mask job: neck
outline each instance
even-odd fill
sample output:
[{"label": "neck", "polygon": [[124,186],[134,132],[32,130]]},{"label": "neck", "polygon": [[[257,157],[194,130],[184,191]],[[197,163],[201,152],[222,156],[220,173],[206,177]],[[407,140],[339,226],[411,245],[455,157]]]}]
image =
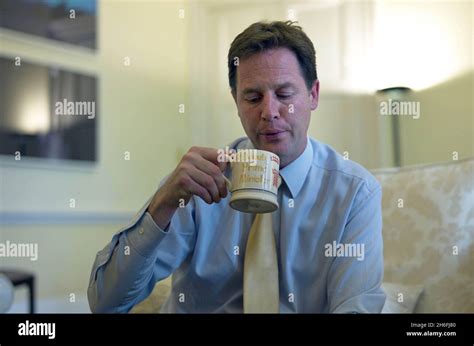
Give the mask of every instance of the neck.
[{"label": "neck", "polygon": [[280,169],[282,169],[294,161],[303,153],[306,148],[307,144],[307,141],[305,141],[304,146],[301,147],[303,148],[296,152],[297,153],[291,156],[293,157],[280,156]]}]

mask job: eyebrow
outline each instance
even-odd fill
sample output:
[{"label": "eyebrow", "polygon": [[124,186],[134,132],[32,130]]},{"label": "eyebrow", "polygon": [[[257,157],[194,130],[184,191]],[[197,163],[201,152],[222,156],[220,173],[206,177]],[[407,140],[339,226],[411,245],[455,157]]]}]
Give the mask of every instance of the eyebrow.
[{"label": "eyebrow", "polygon": [[[293,82],[286,82],[276,86],[276,90],[289,87],[294,88],[296,88]],[[261,88],[245,88],[242,92],[242,94],[248,94],[261,91]]]}]

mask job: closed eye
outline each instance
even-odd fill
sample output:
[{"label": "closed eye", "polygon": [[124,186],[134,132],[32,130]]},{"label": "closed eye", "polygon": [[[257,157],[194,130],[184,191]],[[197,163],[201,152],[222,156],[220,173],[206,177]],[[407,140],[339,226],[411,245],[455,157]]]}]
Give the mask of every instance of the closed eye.
[{"label": "closed eye", "polygon": [[251,98],[246,98],[246,101],[252,103],[256,103],[260,101],[260,97],[253,97]]}]

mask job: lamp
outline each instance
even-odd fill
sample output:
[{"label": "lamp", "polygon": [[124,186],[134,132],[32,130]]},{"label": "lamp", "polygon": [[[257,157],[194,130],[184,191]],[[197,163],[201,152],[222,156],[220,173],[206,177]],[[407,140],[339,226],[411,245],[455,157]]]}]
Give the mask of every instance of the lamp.
[{"label": "lamp", "polygon": [[377,95],[379,99],[380,105],[382,101],[383,102],[387,102],[388,106],[388,114],[379,114],[382,116],[391,116],[390,128],[391,128],[391,140],[392,164],[393,166],[400,167],[402,163],[401,147],[400,142],[400,125],[399,114],[394,114],[392,111],[392,105],[398,104],[406,99],[406,95],[412,90],[410,88],[401,86],[392,87],[381,89],[377,91]]}]

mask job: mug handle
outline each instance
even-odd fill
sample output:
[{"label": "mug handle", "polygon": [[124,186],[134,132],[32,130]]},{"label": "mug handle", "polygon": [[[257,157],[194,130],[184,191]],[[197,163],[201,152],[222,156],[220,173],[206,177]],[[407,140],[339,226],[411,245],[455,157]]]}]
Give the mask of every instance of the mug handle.
[{"label": "mug handle", "polygon": [[226,183],[226,185],[229,191],[233,190],[232,189],[232,184],[230,180],[226,177],[223,174],[223,177]]}]

